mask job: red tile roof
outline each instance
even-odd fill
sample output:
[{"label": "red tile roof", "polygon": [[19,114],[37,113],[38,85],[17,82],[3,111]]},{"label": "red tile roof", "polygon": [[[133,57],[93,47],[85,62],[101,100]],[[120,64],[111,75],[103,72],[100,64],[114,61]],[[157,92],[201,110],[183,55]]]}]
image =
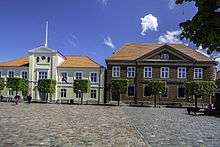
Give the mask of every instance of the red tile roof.
[{"label": "red tile roof", "polygon": [[[128,44],[126,45],[120,49],[110,57],[106,60],[135,60],[145,55],[146,54],[151,52],[165,45],[165,44]],[[212,61],[210,58],[196,51],[189,47],[182,44],[167,44],[169,46],[196,60],[199,61]]]},{"label": "red tile roof", "polygon": [[[88,57],[86,56],[65,56],[65,60],[64,63],[63,63],[58,67],[63,68],[73,68],[75,67],[80,68],[78,67],[85,68],[97,68],[101,67],[101,65],[97,63]],[[5,62],[0,63],[0,67],[17,67],[28,66],[29,62],[29,57],[24,57],[20,58],[13,60]]]}]

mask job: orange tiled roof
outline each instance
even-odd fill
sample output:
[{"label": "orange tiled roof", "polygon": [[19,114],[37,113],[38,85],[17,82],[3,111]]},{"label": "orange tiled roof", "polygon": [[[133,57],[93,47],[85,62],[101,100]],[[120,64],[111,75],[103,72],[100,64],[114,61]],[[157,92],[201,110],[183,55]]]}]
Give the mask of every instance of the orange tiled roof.
[{"label": "orange tiled roof", "polygon": [[17,67],[28,66],[29,62],[29,57],[23,57],[18,59],[17,59],[5,62],[0,63],[0,67]]},{"label": "orange tiled roof", "polygon": [[64,68],[79,67],[78,68],[82,67],[93,68],[97,68],[101,67],[101,65],[97,63],[88,57],[86,56],[66,56],[65,55],[66,59],[59,67]]},{"label": "orange tiled roof", "polygon": [[[110,57],[106,60],[135,60],[154,50],[159,48],[165,45],[165,44],[128,44],[126,45],[120,49]],[[210,61],[212,60],[208,57],[194,50],[193,49],[182,44],[167,44],[169,46],[185,54],[198,61]]]},{"label": "orange tiled roof", "polygon": [[[86,56],[65,56],[65,60],[64,63],[63,63],[58,67],[63,68],[80,67],[97,68],[101,67],[101,65],[97,63],[88,57]],[[24,57],[17,59],[6,62],[4,62],[0,63],[0,67],[18,67],[27,66],[28,63],[29,65],[29,58],[27,57]]]}]

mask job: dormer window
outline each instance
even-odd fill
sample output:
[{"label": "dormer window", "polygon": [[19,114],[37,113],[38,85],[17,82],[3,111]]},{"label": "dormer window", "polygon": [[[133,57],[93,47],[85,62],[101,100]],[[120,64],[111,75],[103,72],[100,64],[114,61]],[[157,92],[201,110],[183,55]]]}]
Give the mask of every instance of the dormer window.
[{"label": "dormer window", "polygon": [[40,58],[38,57],[37,56],[36,62],[39,63]]},{"label": "dormer window", "polygon": [[161,60],[169,60],[169,54],[165,53],[161,54]]},{"label": "dormer window", "polygon": [[47,57],[47,62],[50,63],[50,57]]},{"label": "dormer window", "polygon": [[42,56],[41,59],[44,60],[47,58],[44,56]]}]

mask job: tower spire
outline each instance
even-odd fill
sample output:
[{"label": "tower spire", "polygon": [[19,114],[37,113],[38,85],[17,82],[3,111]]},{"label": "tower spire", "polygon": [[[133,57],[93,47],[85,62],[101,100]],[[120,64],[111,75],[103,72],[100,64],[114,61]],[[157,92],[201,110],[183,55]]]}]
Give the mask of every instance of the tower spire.
[{"label": "tower spire", "polygon": [[48,46],[48,21],[46,21],[46,34],[45,45],[46,49]]}]

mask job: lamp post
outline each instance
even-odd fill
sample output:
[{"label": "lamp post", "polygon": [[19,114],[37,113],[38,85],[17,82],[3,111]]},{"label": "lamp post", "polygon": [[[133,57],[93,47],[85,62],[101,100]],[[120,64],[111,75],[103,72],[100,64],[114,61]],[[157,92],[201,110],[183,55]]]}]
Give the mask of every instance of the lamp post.
[{"label": "lamp post", "polygon": [[82,101],[81,90],[78,90],[79,98],[80,99],[81,97],[81,103],[82,105]]}]

